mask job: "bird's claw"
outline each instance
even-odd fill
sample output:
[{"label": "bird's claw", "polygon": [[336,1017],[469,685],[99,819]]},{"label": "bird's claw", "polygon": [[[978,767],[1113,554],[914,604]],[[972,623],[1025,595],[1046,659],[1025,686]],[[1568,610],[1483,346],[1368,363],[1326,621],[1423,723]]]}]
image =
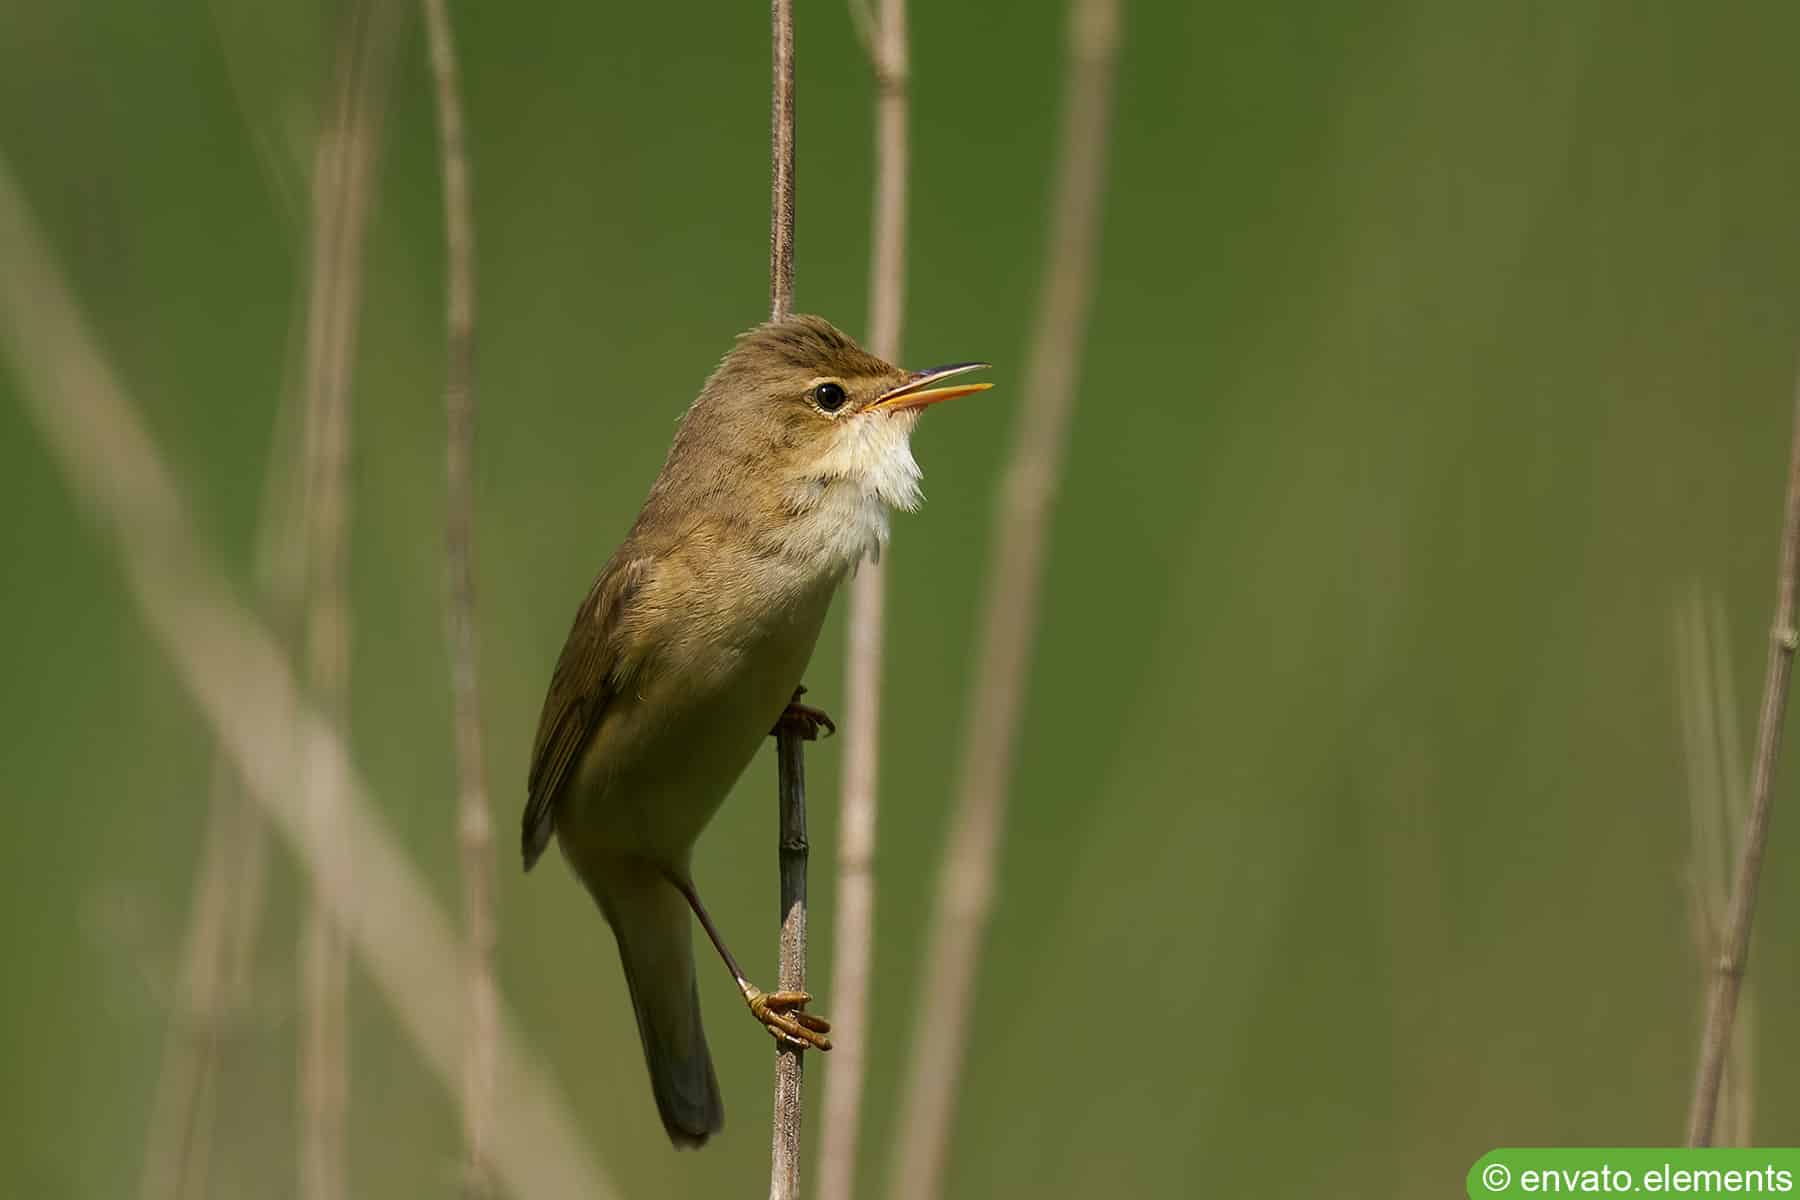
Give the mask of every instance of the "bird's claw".
[{"label": "bird's claw", "polygon": [[771,731],[771,736],[779,736],[783,731],[791,732],[806,741],[818,740],[820,728],[829,736],[836,733],[835,721],[821,709],[800,703],[800,698],[806,691],[804,685],[796,688],[793,697]]},{"label": "bird's claw", "polygon": [[778,1043],[802,1049],[831,1050],[831,1042],[829,1038],[830,1022],[824,1017],[803,1011],[804,1005],[811,1001],[811,995],[802,991],[781,991],[766,994],[753,986],[746,986],[745,998],[752,1014],[766,1027]]}]

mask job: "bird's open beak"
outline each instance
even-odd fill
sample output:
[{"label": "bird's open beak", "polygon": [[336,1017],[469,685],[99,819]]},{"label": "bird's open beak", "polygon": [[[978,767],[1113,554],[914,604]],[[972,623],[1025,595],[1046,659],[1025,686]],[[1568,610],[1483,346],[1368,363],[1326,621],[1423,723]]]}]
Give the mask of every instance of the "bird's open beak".
[{"label": "bird's open beak", "polygon": [[983,391],[993,387],[991,383],[978,383],[936,387],[930,386],[940,381],[972,371],[989,367],[988,363],[970,362],[942,366],[912,373],[907,382],[879,396],[865,411],[894,411],[920,408],[958,397]]}]

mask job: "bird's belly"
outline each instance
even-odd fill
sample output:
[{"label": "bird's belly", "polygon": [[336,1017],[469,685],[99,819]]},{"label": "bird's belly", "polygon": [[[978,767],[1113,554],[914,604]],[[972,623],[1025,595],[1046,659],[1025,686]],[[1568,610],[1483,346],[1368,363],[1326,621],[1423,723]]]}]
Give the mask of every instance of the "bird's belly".
[{"label": "bird's belly", "polygon": [[794,606],[781,620],[746,630],[733,630],[699,650],[673,659],[636,693],[613,702],[583,757],[576,780],[557,817],[559,839],[579,870],[585,860],[628,854],[684,870],[692,847],[785,708],[812,652],[831,595],[829,587]]}]

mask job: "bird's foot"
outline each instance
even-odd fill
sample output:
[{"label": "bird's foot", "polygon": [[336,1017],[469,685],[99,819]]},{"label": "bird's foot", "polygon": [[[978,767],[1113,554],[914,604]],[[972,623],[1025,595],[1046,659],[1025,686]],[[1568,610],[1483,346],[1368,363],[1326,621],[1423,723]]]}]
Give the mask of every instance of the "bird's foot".
[{"label": "bird's foot", "polygon": [[778,1043],[802,1049],[830,1050],[830,1022],[823,1017],[802,1010],[811,999],[810,994],[802,991],[779,991],[767,994],[752,985],[744,984],[744,995],[752,1015],[766,1027]]},{"label": "bird's foot", "polygon": [[799,686],[771,732],[771,736],[779,736],[783,731],[792,732],[805,741],[817,741],[820,729],[824,730],[827,736],[835,734],[836,726],[832,718],[821,709],[800,703],[800,699],[806,692],[805,686]]}]

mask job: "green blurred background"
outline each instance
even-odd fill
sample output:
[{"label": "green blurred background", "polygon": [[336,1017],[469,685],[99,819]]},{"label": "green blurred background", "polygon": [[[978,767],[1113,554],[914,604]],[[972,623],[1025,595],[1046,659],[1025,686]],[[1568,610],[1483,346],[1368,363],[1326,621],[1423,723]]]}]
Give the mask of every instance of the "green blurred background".
[{"label": "green blurred background", "polygon": [[[1800,74],[1791,69],[1800,13],[1785,5],[1128,2],[1099,288],[1047,579],[1048,596],[948,1183],[953,1196],[1446,1196],[1493,1145],[1670,1143],[1680,1135],[1700,1016],[1675,614],[1695,594],[1720,598],[1745,734],[1761,674],[1800,315]],[[720,972],[700,975],[730,1123],[703,1154],[673,1154],[656,1123],[609,934],[560,861],[525,879],[510,849],[539,699],[576,602],[635,512],[679,414],[720,352],[765,310],[767,11],[764,5],[458,4],[480,239],[480,597],[492,790],[499,830],[504,994],[627,1196],[758,1194],[768,1159],[769,1052]],[[0,9],[0,145],[204,526],[248,587],[257,512],[304,301],[308,176],[340,13],[329,5],[14,0]],[[6,799],[0,832],[5,984],[0,990],[0,1191],[18,1196],[121,1196],[135,1191],[208,796],[212,741],[128,599],[110,547],[58,477],[6,371],[0,372]],[[908,363],[990,358],[997,390],[927,418],[916,440],[930,503],[895,529],[865,1191],[883,1183],[924,925],[943,835],[994,498],[1038,283],[1060,87],[1062,11],[1043,0],[913,4],[914,164]],[[441,598],[441,205],[428,74],[415,21],[393,83],[355,386],[354,750],[388,819],[450,907],[458,902]],[[871,179],[869,72],[844,3],[800,0],[800,307],[863,328]],[[214,1193],[292,1194],[298,876],[276,851],[251,1017],[224,1050]],[[458,1159],[456,1112],[362,974],[353,983],[352,1185],[359,1196],[447,1191]],[[1800,920],[1800,830],[1777,820],[1755,951],[1757,1141],[1793,1144],[1800,1116],[1793,932]],[[697,876],[757,975],[772,971],[775,906],[773,768],[765,755],[700,845]],[[814,847],[834,846],[838,744],[812,749]],[[815,700],[841,706],[841,610],[809,671]],[[833,876],[815,853],[815,979],[829,977]]]}]

